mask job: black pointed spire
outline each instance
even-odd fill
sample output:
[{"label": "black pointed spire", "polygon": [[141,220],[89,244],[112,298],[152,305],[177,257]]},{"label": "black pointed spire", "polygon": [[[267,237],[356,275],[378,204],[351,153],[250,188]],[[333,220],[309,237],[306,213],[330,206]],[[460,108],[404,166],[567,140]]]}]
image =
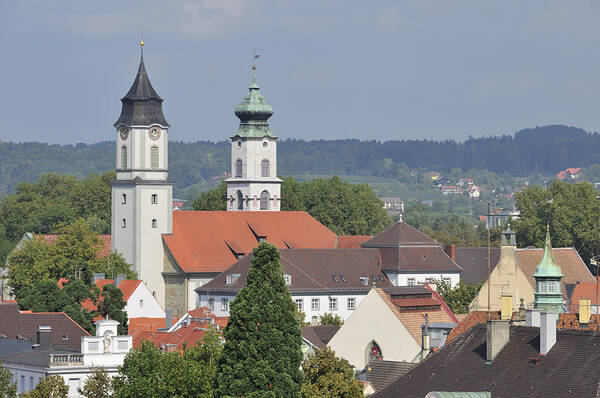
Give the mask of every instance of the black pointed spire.
[{"label": "black pointed spire", "polygon": [[163,115],[162,108],[163,99],[159,96],[150,83],[145,67],[143,57],[143,43],[142,45],[142,53],[138,71],[133,84],[125,96],[121,99],[122,105],[122,109],[121,114],[114,126],[124,125],[133,126],[149,126],[155,124],[167,127],[170,126]]}]

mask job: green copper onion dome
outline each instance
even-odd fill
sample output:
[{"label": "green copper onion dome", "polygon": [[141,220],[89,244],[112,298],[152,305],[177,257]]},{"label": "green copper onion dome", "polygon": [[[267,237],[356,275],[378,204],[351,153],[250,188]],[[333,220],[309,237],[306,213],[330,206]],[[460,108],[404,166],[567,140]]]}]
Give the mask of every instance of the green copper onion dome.
[{"label": "green copper onion dome", "polygon": [[537,265],[536,270],[533,276],[537,278],[541,277],[560,278],[564,276],[562,273],[560,266],[555,263],[554,257],[552,251],[551,240],[550,242],[549,226],[547,226],[546,239],[545,247],[543,257],[539,264]]},{"label": "green copper onion dome", "polygon": [[[240,137],[243,138],[261,138],[265,137],[276,138],[276,136],[271,132],[267,121],[274,113],[273,108],[265,100],[260,92],[260,88],[253,77],[253,81],[249,88],[249,94],[245,96],[243,100],[235,109],[235,114],[240,120],[239,128],[232,138]],[[252,69],[255,69],[254,64]]]}]

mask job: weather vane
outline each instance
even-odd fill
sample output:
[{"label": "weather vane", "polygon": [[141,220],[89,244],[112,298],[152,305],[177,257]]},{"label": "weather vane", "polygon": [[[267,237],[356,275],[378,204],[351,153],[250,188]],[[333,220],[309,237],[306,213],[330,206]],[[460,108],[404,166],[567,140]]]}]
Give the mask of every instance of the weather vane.
[{"label": "weather vane", "polygon": [[260,59],[260,54],[257,54],[255,49],[254,51],[253,49],[253,57],[252,62],[253,62],[251,67],[253,71],[253,81],[255,82],[256,78],[255,80],[256,61],[259,57]]}]

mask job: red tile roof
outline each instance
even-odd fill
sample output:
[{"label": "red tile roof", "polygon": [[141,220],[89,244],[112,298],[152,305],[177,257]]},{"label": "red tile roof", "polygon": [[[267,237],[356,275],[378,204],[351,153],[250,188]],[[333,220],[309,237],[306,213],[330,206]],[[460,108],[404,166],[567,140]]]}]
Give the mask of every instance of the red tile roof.
[{"label": "red tile roof", "polygon": [[[123,295],[123,299],[126,303],[135,290],[139,285],[143,281],[139,280],[122,280],[118,287],[122,291]],[[103,287],[110,284],[114,284],[114,279],[99,279],[94,282],[101,292]],[[97,311],[97,306],[89,299],[85,299],[81,304],[83,308],[89,311]],[[58,280],[58,284],[61,289],[68,281],[65,277]],[[94,320],[95,321],[102,318],[100,317],[95,317]],[[100,295],[99,299],[102,299],[102,296]]]},{"label": "red tile roof", "polygon": [[237,261],[237,254],[249,254],[259,244],[259,237],[264,237],[267,241],[280,249],[291,248],[335,248],[336,235],[306,212],[238,212],[216,211],[180,211],[173,214],[173,234],[163,234],[163,241],[179,267],[185,272],[222,272]]},{"label": "red tile roof", "polygon": [[194,322],[187,327],[182,327],[171,333],[167,332],[158,332],[144,331],[133,336],[133,348],[137,348],[141,346],[141,342],[145,340],[149,340],[158,347],[166,351],[179,351],[183,350],[184,346],[194,346],[203,339],[208,325]]},{"label": "red tile roof", "polygon": [[[98,253],[97,253],[99,257],[105,257],[110,254],[111,250],[111,235],[98,235],[99,238],[103,244],[101,248]],[[54,234],[46,234],[42,235],[35,235],[49,244],[53,244],[57,239],[58,235]]]},{"label": "red tile roof", "polygon": [[137,318],[129,318],[128,329],[128,335],[134,335],[138,334],[142,332],[155,332],[161,328],[165,328],[165,318],[152,318],[141,317]]},{"label": "red tile roof", "polygon": [[581,283],[576,285],[573,291],[571,298],[571,313],[579,313],[579,299],[591,299],[591,305],[594,306],[598,305],[597,295],[596,290],[599,284],[595,283]]},{"label": "red tile roof", "polygon": [[353,236],[338,236],[337,239],[336,248],[359,248],[362,243],[372,238],[372,236],[366,235],[355,235]]}]

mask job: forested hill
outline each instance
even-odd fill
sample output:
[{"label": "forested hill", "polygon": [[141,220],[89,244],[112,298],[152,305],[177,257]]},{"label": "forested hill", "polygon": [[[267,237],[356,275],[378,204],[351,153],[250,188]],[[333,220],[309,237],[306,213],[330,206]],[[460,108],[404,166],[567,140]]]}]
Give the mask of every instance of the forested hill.
[{"label": "forested hill", "polygon": [[[518,131],[514,136],[507,135],[481,138],[471,138],[463,142],[453,141],[412,140],[394,141],[324,140],[315,141],[287,140],[280,142],[278,156],[279,174],[284,176],[313,174],[370,175],[397,177],[411,168],[421,167],[446,173],[455,167],[467,170],[472,168],[516,175],[525,175],[537,172],[547,174],[553,174],[568,167],[584,167],[600,162],[600,135],[572,127],[554,125]],[[84,144],[68,145],[50,145],[39,143],[10,143],[0,143],[0,195],[8,193],[21,181],[35,181],[42,173],[53,172],[84,175],[112,170],[115,162],[114,142],[105,142],[89,145]],[[183,188],[229,171],[229,143],[197,142],[193,143],[171,142],[169,148],[170,177],[178,188]]]}]

